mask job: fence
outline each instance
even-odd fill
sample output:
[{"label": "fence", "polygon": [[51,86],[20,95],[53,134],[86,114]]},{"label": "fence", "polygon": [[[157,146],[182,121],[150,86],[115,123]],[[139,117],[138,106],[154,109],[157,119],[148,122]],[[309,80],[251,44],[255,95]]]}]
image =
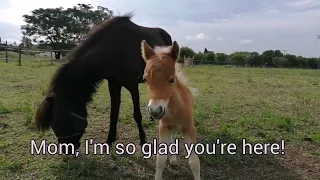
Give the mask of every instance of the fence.
[{"label": "fence", "polygon": [[194,67],[194,65],[231,65],[231,63],[229,62],[213,61],[209,61],[205,59],[201,59],[201,60],[194,59],[194,55],[193,57],[188,57],[184,56],[181,63],[181,61],[179,62],[183,65],[181,66],[190,66]]},{"label": "fence", "polygon": [[[62,49],[58,50],[55,50],[51,48],[47,49],[34,49],[22,48],[14,46],[0,45],[0,59],[4,59],[7,64],[10,61],[18,60],[19,67],[21,64],[22,66],[22,61],[23,59],[28,60],[33,60],[46,61],[51,63],[59,61],[64,61],[66,60],[62,59],[64,54],[65,55],[72,50],[66,50]],[[53,54],[57,54],[55,53],[60,54],[60,59],[54,58]],[[8,51],[9,52],[11,53],[9,55]],[[16,53],[16,55],[14,54],[12,53]]]}]

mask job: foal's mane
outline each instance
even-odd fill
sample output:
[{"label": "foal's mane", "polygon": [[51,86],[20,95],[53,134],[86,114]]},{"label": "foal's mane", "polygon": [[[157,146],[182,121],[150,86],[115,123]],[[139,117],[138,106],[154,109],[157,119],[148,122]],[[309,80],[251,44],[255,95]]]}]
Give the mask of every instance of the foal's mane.
[{"label": "foal's mane", "polygon": [[[190,87],[189,84],[188,79],[185,75],[181,69],[181,64],[176,62],[175,63],[175,72],[177,79],[177,83],[178,83],[186,88],[189,88],[193,96],[198,96],[198,90],[195,88]],[[166,55],[170,52],[172,47],[170,46],[155,46],[154,51],[157,55],[162,56],[162,55]],[[178,55],[177,60],[179,59],[180,54],[179,52],[179,57]]]}]

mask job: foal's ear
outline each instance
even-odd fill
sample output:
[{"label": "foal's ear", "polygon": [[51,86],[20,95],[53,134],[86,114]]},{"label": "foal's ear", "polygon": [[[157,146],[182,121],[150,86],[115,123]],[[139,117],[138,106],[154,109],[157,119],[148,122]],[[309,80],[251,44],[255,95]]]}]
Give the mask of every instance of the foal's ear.
[{"label": "foal's ear", "polygon": [[149,46],[145,40],[142,40],[141,45],[141,50],[142,56],[145,62],[150,59],[154,54],[155,56],[155,53],[153,49]]},{"label": "foal's ear", "polygon": [[180,54],[180,49],[178,43],[175,41],[174,41],[171,47],[170,57],[175,61],[179,58]]}]

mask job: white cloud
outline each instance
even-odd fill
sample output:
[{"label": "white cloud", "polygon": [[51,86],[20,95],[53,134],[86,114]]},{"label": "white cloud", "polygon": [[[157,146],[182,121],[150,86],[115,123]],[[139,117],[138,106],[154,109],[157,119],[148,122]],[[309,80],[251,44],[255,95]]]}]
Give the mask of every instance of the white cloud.
[{"label": "white cloud", "polygon": [[244,40],[240,40],[240,44],[248,44],[253,43],[253,40],[249,39],[242,39]]},{"label": "white cloud", "polygon": [[217,40],[218,41],[223,41],[223,38],[222,37],[218,37]]},{"label": "white cloud", "polygon": [[202,40],[208,37],[202,33],[200,33],[194,36],[189,36],[189,35],[185,37],[187,41],[188,40]]},{"label": "white cloud", "polygon": [[289,6],[300,9],[314,6],[319,5],[320,5],[320,1],[318,0],[295,0],[297,1],[289,2],[288,4]]}]

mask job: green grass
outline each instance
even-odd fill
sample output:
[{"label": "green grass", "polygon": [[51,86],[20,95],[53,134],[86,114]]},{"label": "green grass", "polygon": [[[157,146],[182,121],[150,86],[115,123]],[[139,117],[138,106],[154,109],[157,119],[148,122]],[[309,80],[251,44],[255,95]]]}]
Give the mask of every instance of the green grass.
[{"label": "green grass", "polygon": [[[218,137],[221,143],[236,143],[238,152],[234,155],[220,155],[219,145],[216,155],[200,155],[202,179],[317,179],[320,175],[320,111],[320,70],[283,69],[244,68],[209,66],[196,66],[183,68],[192,87],[196,87],[200,94],[195,103],[196,107],[195,116],[199,142],[213,144]],[[86,155],[82,153],[80,157],[66,162],[58,155],[39,155],[35,156],[30,154],[30,141],[46,139],[48,143],[56,143],[56,138],[51,130],[43,134],[36,132],[34,128],[34,118],[36,107],[41,101],[50,79],[59,64],[51,66],[43,62],[25,62],[21,67],[14,63],[7,63],[0,62],[0,177],[7,179],[147,179],[152,179],[155,171],[155,158],[143,159],[139,145],[138,131],[132,116],[132,102],[128,90],[122,89],[122,101],[119,118],[117,143],[121,142],[125,144],[131,142],[137,145],[138,153],[134,155],[116,155],[113,148],[111,155]],[[105,143],[109,127],[110,102],[107,82],[103,82],[94,96],[93,101],[88,108],[89,115],[87,132],[82,139],[81,153],[84,151],[84,140],[92,138],[96,142]],[[281,139],[285,140],[285,155],[241,155],[241,141],[244,137],[250,143],[279,143]],[[178,158],[178,166],[168,166],[164,172],[164,179],[193,179],[185,157],[186,153],[181,148],[181,153]],[[144,121],[143,123],[149,142],[156,137],[155,124],[149,122],[146,107],[148,102],[145,85],[140,84],[141,104]]]}]

